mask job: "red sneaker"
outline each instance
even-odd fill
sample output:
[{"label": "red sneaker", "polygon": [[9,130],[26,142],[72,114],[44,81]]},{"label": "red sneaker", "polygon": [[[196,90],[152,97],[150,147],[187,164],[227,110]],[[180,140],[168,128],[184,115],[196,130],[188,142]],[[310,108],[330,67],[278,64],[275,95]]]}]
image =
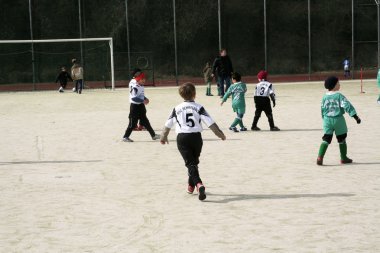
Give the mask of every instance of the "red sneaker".
[{"label": "red sneaker", "polygon": [[188,185],[187,190],[188,195],[189,194],[193,194],[195,187],[190,185]]},{"label": "red sneaker", "polygon": [[146,130],[144,126],[140,125],[139,124],[138,129],[139,131]]},{"label": "red sneaker", "polygon": [[353,162],[353,160],[347,157],[345,159],[341,159],[341,164],[348,164]]},{"label": "red sneaker", "polygon": [[199,196],[199,200],[203,201],[204,200],[206,199],[205,188],[203,184],[202,183],[198,183],[197,186],[197,188]]},{"label": "red sneaker", "polygon": [[317,160],[317,165],[323,165],[323,157],[318,157]]}]

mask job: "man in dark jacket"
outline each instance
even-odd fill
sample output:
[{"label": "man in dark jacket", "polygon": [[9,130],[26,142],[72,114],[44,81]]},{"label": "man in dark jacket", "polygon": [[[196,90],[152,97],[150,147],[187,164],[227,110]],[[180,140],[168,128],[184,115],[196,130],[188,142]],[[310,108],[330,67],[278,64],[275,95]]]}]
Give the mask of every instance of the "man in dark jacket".
[{"label": "man in dark jacket", "polygon": [[[231,83],[231,76],[233,72],[233,68],[232,63],[227,53],[226,49],[221,49],[220,54],[215,60],[213,64],[212,70],[213,74],[212,77],[217,76],[218,90],[218,95],[222,96],[223,97],[226,90],[230,87]],[[226,85],[226,87],[224,87],[224,82]]]}]

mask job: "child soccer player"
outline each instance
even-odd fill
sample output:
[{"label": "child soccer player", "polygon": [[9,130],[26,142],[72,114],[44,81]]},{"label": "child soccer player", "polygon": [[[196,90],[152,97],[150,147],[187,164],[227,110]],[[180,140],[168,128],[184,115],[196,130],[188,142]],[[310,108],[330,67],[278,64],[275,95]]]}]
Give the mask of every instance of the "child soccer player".
[{"label": "child soccer player", "polygon": [[203,143],[201,133],[203,129],[201,124],[201,120],[213,131],[215,135],[224,140],[226,139],[224,133],[220,130],[218,126],[206,111],[203,106],[195,102],[196,92],[195,86],[191,83],[185,83],[179,87],[179,94],[185,101],[175,107],[166,123],[160,140],[161,144],[168,143],[168,135],[171,128],[176,124],[177,142],[177,147],[185,162],[185,165],[188,169],[188,176],[189,174],[187,192],[191,195],[194,191],[195,187],[197,187],[199,200],[204,200],[206,197],[205,188],[199,175],[198,165]]},{"label": "child soccer player", "polygon": [[[137,85],[137,80],[136,82],[135,77],[139,75],[142,71],[140,68],[136,68],[131,72],[132,78],[130,82],[128,87],[131,88],[133,82],[133,85]],[[132,130],[136,131],[146,130],[140,123],[139,121],[137,127]]]},{"label": "child soccer player", "polygon": [[259,119],[261,115],[262,111],[264,111],[268,119],[271,131],[279,131],[280,129],[274,125],[274,121],[270,101],[271,98],[274,108],[276,104],[275,99],[275,95],[273,85],[267,81],[268,72],[262,70],[258,74],[258,79],[259,83],[257,84],[255,89],[254,100],[256,108],[255,114],[252,125],[251,130],[255,131],[259,131],[261,130],[257,125]]},{"label": "child soccer player", "polygon": [[357,121],[357,125],[361,123],[361,119],[357,115],[355,109],[345,96],[338,92],[340,88],[340,84],[338,78],[333,75],[325,80],[324,86],[328,91],[324,96],[322,100],[321,106],[321,110],[323,121],[323,126],[324,134],[322,138],[322,142],[320,146],[317,161],[317,165],[323,165],[323,158],[325,154],[328,147],[332,140],[334,131],[338,141],[340,150],[341,160],[341,164],[352,163],[352,159],[347,157],[347,145],[345,140],[347,136],[347,127],[345,119],[343,115],[346,112]]},{"label": "child soccer player", "polygon": [[204,68],[203,69],[204,79],[207,86],[206,91],[206,96],[214,96],[211,94],[211,90],[212,74],[212,70],[210,62],[206,62],[206,64]]},{"label": "child soccer player", "polygon": [[146,109],[145,105],[149,104],[149,99],[144,96],[145,74],[141,71],[140,74],[135,77],[135,81],[131,81],[129,86],[130,88],[130,106],[129,123],[128,127],[125,132],[123,139],[124,142],[133,142],[133,140],[129,138],[132,132],[136,127],[139,120],[142,125],[147,129],[151,136],[154,141],[160,138],[160,136],[155,134],[155,132],[151,126],[149,121],[146,115]]},{"label": "child soccer player", "polygon": [[230,95],[232,95],[232,105],[233,111],[237,113],[237,116],[231,125],[229,129],[235,132],[239,132],[236,127],[239,123],[240,129],[240,131],[247,131],[247,129],[244,125],[242,120],[245,112],[245,94],[247,90],[246,84],[242,82],[241,81],[241,75],[236,72],[232,74],[232,79],[233,85],[230,86],[227,91],[223,97],[221,104],[222,105],[227,100]]},{"label": "child soccer player", "polygon": [[59,80],[60,84],[60,87],[58,91],[61,93],[65,91],[64,90],[66,87],[68,80],[73,81],[71,77],[64,66],[63,67],[62,65],[61,70],[57,77],[55,82],[57,83]]}]

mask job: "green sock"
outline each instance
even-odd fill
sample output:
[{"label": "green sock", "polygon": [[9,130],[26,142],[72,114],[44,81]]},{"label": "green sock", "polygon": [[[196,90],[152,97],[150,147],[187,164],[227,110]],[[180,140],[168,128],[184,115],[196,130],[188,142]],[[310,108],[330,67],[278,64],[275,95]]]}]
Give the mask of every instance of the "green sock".
[{"label": "green sock", "polygon": [[342,160],[348,159],[347,158],[347,145],[344,141],[344,143],[339,143],[340,155]]},{"label": "green sock", "polygon": [[209,87],[207,87],[206,90],[206,95],[209,95],[210,91]]},{"label": "green sock", "polygon": [[237,123],[238,125],[240,120],[239,118],[235,118],[235,119],[231,125],[231,127],[236,127]]},{"label": "green sock", "polygon": [[211,82],[209,82],[207,83],[208,87],[208,95],[211,95]]},{"label": "green sock", "polygon": [[238,123],[240,127],[240,128],[244,128],[243,122],[241,118]]},{"label": "green sock", "polygon": [[327,150],[329,144],[325,142],[322,142],[319,149],[318,156],[319,157],[324,157],[325,154]]}]

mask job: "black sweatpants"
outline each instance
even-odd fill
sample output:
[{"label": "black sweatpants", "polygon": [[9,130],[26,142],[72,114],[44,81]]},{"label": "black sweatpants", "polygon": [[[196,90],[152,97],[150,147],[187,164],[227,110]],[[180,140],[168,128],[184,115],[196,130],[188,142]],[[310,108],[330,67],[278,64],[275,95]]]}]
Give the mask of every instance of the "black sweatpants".
[{"label": "black sweatpants", "polygon": [[254,119],[252,125],[252,127],[256,127],[259,119],[261,117],[261,113],[264,111],[268,119],[269,124],[271,129],[272,128],[275,126],[274,123],[271,105],[269,97],[266,97],[254,96],[254,100],[256,107],[256,109]]},{"label": "black sweatpants", "polygon": [[137,126],[138,121],[140,120],[140,124],[146,128],[151,136],[151,137],[155,136],[155,132],[151,126],[149,121],[146,115],[146,108],[144,104],[135,104],[131,103],[130,105],[129,124],[125,132],[124,137],[125,138],[129,138],[134,128],[138,127]]},{"label": "black sweatpants", "polygon": [[66,89],[67,83],[67,81],[62,81],[61,80],[60,85],[63,89]]},{"label": "black sweatpants", "polygon": [[202,180],[200,179],[198,167],[200,154],[202,149],[203,143],[202,137],[200,132],[195,133],[179,133],[177,136],[177,145],[178,149],[182,156],[185,162],[185,165],[188,169],[188,184],[194,187],[199,183],[202,183]]}]

